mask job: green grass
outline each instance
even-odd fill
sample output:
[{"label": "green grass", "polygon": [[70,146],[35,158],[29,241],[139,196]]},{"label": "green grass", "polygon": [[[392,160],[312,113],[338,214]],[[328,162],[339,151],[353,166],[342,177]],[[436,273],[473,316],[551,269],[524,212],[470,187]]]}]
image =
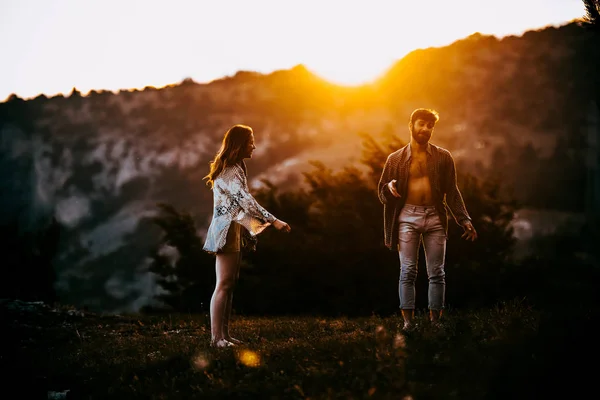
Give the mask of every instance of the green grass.
[{"label": "green grass", "polygon": [[[422,315],[417,317],[419,325],[415,331],[404,335],[399,329],[399,317],[337,318],[305,317],[235,317],[232,327],[233,334],[247,343],[236,348],[214,349],[209,347],[210,329],[207,317],[202,315],[116,316],[77,313],[64,308],[55,313],[46,308],[35,311],[2,310],[2,319],[7,327],[1,361],[7,382],[26,381],[16,391],[46,398],[49,391],[59,392],[69,390],[67,398],[188,399],[194,398],[337,399],[389,398],[437,399],[532,398],[546,390],[557,394],[557,389],[549,390],[554,372],[572,351],[548,351],[555,346],[558,350],[573,331],[572,327],[559,331],[545,328],[549,321],[544,314],[517,302],[485,310],[465,312],[449,311],[443,328],[432,327]],[[578,324],[592,317],[584,313],[577,317]],[[573,351],[578,351],[578,344],[571,343]],[[576,333],[572,340],[581,339]]]}]

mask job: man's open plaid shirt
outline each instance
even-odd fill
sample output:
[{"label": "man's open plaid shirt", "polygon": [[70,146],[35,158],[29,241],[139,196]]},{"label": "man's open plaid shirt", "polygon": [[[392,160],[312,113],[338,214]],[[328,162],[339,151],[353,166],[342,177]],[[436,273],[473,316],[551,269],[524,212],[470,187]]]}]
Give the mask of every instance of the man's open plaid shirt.
[{"label": "man's open plaid shirt", "polygon": [[[388,156],[378,186],[378,196],[384,207],[384,236],[385,244],[390,250],[397,247],[399,223],[398,218],[404,205],[408,188],[409,171],[411,158],[411,146],[407,145]],[[449,151],[433,144],[428,144],[427,154],[428,162],[428,174],[432,190],[432,195],[436,208],[447,235],[448,221],[447,209],[449,209],[457,223],[462,226],[467,221],[471,221],[461,194],[457,186],[455,165],[454,160]],[[397,180],[398,193],[402,196],[398,199],[392,195],[387,185],[393,179]]]}]

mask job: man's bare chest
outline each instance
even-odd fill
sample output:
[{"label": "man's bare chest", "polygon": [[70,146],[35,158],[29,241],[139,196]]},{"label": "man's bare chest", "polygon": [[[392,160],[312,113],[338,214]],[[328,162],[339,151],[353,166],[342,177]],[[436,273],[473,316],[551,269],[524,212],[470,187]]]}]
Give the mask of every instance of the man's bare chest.
[{"label": "man's bare chest", "polygon": [[412,157],[410,161],[409,168],[409,179],[416,179],[428,177],[428,162],[427,157],[423,156],[424,157]]}]

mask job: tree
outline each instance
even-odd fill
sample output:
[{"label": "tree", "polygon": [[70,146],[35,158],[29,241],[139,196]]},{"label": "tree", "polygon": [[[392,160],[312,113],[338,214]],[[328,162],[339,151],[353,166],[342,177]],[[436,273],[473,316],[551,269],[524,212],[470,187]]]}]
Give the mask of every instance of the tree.
[{"label": "tree", "polygon": [[[361,314],[394,312],[397,308],[397,284],[399,268],[396,251],[389,252],[384,246],[381,205],[377,199],[376,186],[388,153],[404,144],[389,133],[380,142],[367,134],[363,134],[363,163],[367,172],[351,166],[335,172],[318,162],[313,163],[314,170],[305,174],[308,190],[291,193],[280,193],[270,184],[257,195],[260,202],[291,224],[293,230],[289,237],[266,231],[260,239],[258,251],[250,256],[252,280],[240,283],[248,297],[253,293],[255,297],[262,298],[261,294],[266,293],[260,304],[245,305],[247,312],[273,312],[290,313],[303,312],[335,314]],[[459,183],[469,211],[480,234],[480,239],[474,244],[461,239],[462,230],[451,221],[447,263],[451,301],[454,306],[464,307],[494,303],[516,292],[502,289],[502,283],[513,277],[510,257],[514,243],[510,225],[516,204],[501,180],[481,180],[459,171]],[[426,305],[427,285],[426,273],[420,272],[418,280],[418,304]],[[424,255],[421,248],[420,270],[424,268]]]},{"label": "tree", "polygon": [[29,231],[24,231],[17,220],[3,224],[0,228],[0,250],[3,255],[3,276],[0,282],[0,298],[9,298],[27,301],[43,301],[50,304],[57,300],[56,292],[54,286],[56,279],[54,263],[58,248],[62,228],[56,219],[52,218],[49,222],[39,228]]},{"label": "tree", "polygon": [[[592,98],[592,107],[595,106],[599,112],[600,110],[600,53],[598,43],[600,43],[600,0],[583,0],[586,12],[584,19],[584,25],[590,29],[593,33],[591,41],[591,51],[589,50],[585,53],[588,57],[586,61],[590,66],[592,72],[586,76],[588,85]],[[586,249],[589,253],[594,255],[596,264],[600,263],[600,251],[597,245],[600,239],[600,230],[598,227],[600,224],[600,203],[587,206],[593,210],[588,210],[588,225],[584,234],[587,241]],[[593,173],[598,173],[597,168]]]},{"label": "tree", "polygon": [[[395,312],[398,306],[397,286],[399,270],[398,254],[384,247],[382,207],[377,198],[377,185],[387,154],[403,143],[390,133],[379,140],[363,133],[363,168],[351,165],[335,171],[318,161],[313,161],[313,170],[304,173],[305,187],[283,192],[268,181],[255,195],[259,203],[292,226],[292,231],[288,236],[269,228],[260,235],[256,252],[243,255],[241,278],[236,293],[235,310],[246,314],[301,314],[354,315],[387,314]],[[514,242],[509,226],[515,205],[499,180],[480,180],[459,171],[459,183],[480,238],[476,244],[459,239],[462,232],[457,226],[451,227],[447,263],[451,301],[454,306],[466,307],[493,304],[515,293],[508,290],[501,291],[501,283],[508,280],[511,249]],[[177,309],[199,310],[199,299],[208,300],[213,284],[212,261],[203,253],[190,216],[163,205],[161,215],[154,220],[166,231],[160,246],[168,245],[176,249],[179,257],[174,261],[157,250],[153,255],[154,262],[151,270],[161,277],[160,285],[169,293],[162,296],[163,300]],[[426,306],[426,273],[419,274],[418,304]],[[420,256],[421,270],[425,259]]]},{"label": "tree", "polygon": [[[194,220],[190,214],[176,210],[174,206],[163,203],[158,203],[159,213],[151,220],[163,230],[163,236],[158,245],[151,255],[152,261],[148,269],[158,277],[158,283],[164,292],[158,296],[159,300],[177,311],[196,312],[203,312],[208,310],[210,299],[215,283],[214,258],[202,249],[203,245],[201,238],[197,235]],[[170,255],[164,251],[167,247],[172,250]]]},{"label": "tree", "polygon": [[461,239],[463,229],[450,220],[448,233],[449,237],[446,256],[447,296],[449,305],[462,307],[471,306],[490,306],[502,299],[510,299],[519,294],[513,288],[512,281],[519,272],[514,266],[512,256],[515,240],[511,226],[517,204],[501,179],[479,179],[472,175],[458,172],[458,183],[469,213],[478,232],[477,242],[469,242]]},{"label": "tree", "polygon": [[376,195],[376,183],[366,177],[365,172],[351,165],[334,172],[322,163],[314,161],[313,170],[304,174],[307,189],[281,193],[271,184],[256,194],[258,201],[292,226],[292,231],[288,236],[269,230],[260,235],[257,252],[247,255],[248,265],[245,276],[240,281],[240,293],[238,298],[249,299],[253,296],[253,304],[243,301],[240,305],[245,313],[356,315],[368,315],[372,313],[389,313],[395,310],[396,296],[395,285],[382,285],[394,281],[397,269],[394,262],[398,257],[384,247],[382,237],[383,230],[380,205]]},{"label": "tree", "polygon": [[584,5],[586,12],[586,14],[583,20],[590,28],[600,31],[600,0],[583,0]]}]

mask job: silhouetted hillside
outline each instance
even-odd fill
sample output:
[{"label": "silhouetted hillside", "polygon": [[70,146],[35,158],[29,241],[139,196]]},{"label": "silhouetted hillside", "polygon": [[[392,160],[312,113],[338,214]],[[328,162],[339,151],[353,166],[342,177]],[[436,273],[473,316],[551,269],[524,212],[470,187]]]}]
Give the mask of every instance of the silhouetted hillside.
[{"label": "silhouetted hillside", "polygon": [[446,47],[416,50],[397,62],[382,79],[370,85],[350,89],[328,83],[301,66],[265,75],[246,71],[202,85],[190,79],[164,88],[147,87],[143,90],[93,91],[85,96],[75,89],[68,96],[39,96],[28,101],[12,96],[0,105],[0,194],[3,225],[18,218],[27,230],[54,214],[62,227],[57,262],[57,293],[63,301],[103,309],[138,308],[148,302],[157,289],[144,269],[150,249],[157,243],[159,231],[143,217],[152,216],[158,201],[192,212],[202,235],[211,215],[212,194],[201,181],[226,129],[237,122],[253,126],[258,148],[248,166],[254,184],[264,177],[287,188],[302,184],[300,173],[310,169],[309,160],[318,160],[335,169],[360,161],[360,132],[378,137],[391,134],[408,140],[407,120],[414,107],[438,108],[442,116],[432,141],[452,151],[463,170],[484,178],[493,173],[508,182],[523,205],[571,212],[582,210],[586,118],[593,95],[589,82],[598,87],[599,47],[589,32],[573,23],[557,28],[549,28],[503,39],[475,34]]}]

